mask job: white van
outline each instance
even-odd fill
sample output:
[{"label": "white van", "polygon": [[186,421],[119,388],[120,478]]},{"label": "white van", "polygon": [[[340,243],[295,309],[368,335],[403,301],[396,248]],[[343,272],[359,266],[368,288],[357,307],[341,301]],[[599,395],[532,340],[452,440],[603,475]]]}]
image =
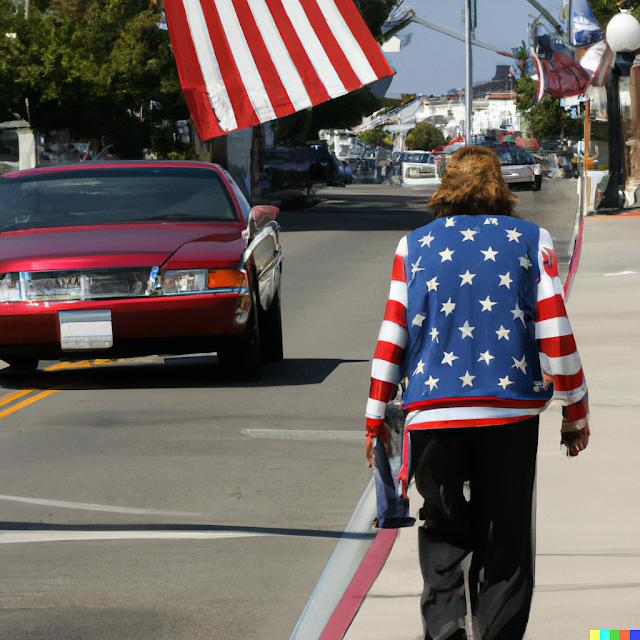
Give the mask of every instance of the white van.
[{"label": "white van", "polygon": [[428,152],[415,150],[416,151],[406,151],[394,153],[393,162],[400,164],[403,184],[409,186],[438,185],[441,181],[438,172],[436,157],[432,154]]}]

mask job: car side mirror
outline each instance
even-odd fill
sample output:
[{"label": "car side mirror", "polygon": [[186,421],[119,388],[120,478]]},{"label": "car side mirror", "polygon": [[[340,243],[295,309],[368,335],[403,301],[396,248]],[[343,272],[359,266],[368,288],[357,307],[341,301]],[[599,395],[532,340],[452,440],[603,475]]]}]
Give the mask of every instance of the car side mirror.
[{"label": "car side mirror", "polygon": [[249,215],[249,222],[248,226],[249,234],[249,238],[252,239],[256,234],[259,231],[271,222],[274,222],[280,210],[276,207],[271,205],[260,205],[251,208]]}]

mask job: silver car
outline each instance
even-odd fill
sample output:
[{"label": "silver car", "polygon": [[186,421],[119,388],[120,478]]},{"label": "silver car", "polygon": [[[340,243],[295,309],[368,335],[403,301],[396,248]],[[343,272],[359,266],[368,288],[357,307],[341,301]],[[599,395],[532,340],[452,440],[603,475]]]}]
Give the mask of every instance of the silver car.
[{"label": "silver car", "polygon": [[498,156],[502,167],[503,178],[508,185],[517,184],[530,185],[532,190],[539,191],[541,187],[542,177],[541,166],[532,155],[522,148],[514,144],[502,144],[493,149]]}]

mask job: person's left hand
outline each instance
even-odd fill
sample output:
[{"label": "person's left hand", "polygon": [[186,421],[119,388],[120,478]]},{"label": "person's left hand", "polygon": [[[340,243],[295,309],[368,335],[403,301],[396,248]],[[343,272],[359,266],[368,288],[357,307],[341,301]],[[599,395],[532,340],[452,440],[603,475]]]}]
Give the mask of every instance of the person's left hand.
[{"label": "person's left hand", "polygon": [[575,457],[588,446],[590,434],[589,426],[588,425],[577,431],[562,432],[561,436],[561,443],[565,445],[568,457]]}]

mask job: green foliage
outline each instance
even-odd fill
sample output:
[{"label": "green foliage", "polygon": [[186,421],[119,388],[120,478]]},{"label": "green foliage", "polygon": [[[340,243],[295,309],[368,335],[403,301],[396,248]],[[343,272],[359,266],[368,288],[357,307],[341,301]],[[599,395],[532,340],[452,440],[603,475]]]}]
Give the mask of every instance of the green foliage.
[{"label": "green foliage", "polygon": [[532,77],[522,75],[518,81],[516,92],[516,107],[517,111],[524,113],[535,106],[535,96],[537,88],[537,83]]},{"label": "green foliage", "polygon": [[380,147],[383,144],[393,144],[388,133],[385,129],[385,125],[381,124],[367,131],[357,134],[358,139],[365,143]]},{"label": "green foliage", "polygon": [[[606,29],[607,24],[613,16],[619,13],[620,0],[589,0],[589,3],[597,20],[603,30]],[[633,9],[633,15],[640,20],[640,6]],[[635,1],[630,4],[634,5],[638,3]]]},{"label": "green foliage", "polygon": [[430,151],[439,146],[446,144],[446,140],[442,131],[432,124],[428,124],[424,120],[411,130],[410,130],[405,139],[405,145],[408,150],[421,150]]},{"label": "green foliage", "polygon": [[[0,50],[0,93],[5,98],[3,106],[26,117],[25,98],[29,98],[32,126],[37,129],[69,128],[74,136],[91,138],[105,136],[117,143],[118,151],[138,155],[140,147],[151,146],[151,139],[159,135],[153,126],[157,116],[152,114],[143,122],[131,115],[142,106],[147,110],[151,99],[163,103],[162,118],[172,119],[188,117],[167,32],[157,29],[159,15],[148,11],[148,0],[52,0],[43,11],[31,4],[28,20],[16,14],[13,19],[18,37]],[[0,0],[0,21],[3,25],[7,6],[11,14],[11,0]]]},{"label": "green foliage", "polygon": [[538,140],[553,138],[577,137],[582,135],[583,119],[572,119],[567,117],[567,112],[561,107],[560,100],[546,94],[536,106],[535,101],[537,82],[530,77],[524,76],[519,79],[516,91],[516,108],[522,114],[527,134]]}]

